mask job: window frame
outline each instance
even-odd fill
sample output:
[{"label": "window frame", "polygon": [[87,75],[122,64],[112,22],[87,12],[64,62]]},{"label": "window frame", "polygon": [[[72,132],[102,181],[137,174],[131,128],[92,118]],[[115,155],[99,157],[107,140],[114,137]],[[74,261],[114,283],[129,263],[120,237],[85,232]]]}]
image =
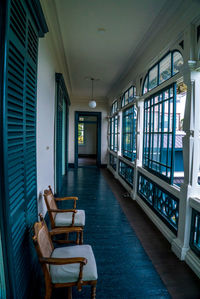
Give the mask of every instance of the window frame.
[{"label": "window frame", "polygon": [[118,101],[116,100],[112,103],[111,110],[111,115],[115,114],[118,110]]},{"label": "window frame", "polygon": [[[136,104],[133,104],[132,106],[128,108],[123,110],[122,115],[122,156],[127,159],[133,162],[136,158],[137,151],[136,142],[136,138],[137,120],[137,111]],[[131,150],[125,150],[125,144],[126,136],[129,135],[131,136]],[[131,122],[130,120],[131,126],[130,131],[126,132],[126,128],[125,119],[128,117],[130,117]],[[131,110],[132,108],[132,112],[126,115],[127,111]],[[126,152],[129,152],[130,154],[131,155],[127,155]],[[134,114],[134,113],[136,112],[136,118]],[[134,145],[134,149],[133,147]]]},{"label": "window frame", "polygon": [[[119,120],[119,116],[117,115],[115,115],[110,118],[110,150],[115,151],[113,152],[117,152],[119,147],[118,136],[119,132],[118,130]],[[117,140],[117,145],[115,141]],[[117,127],[117,132],[116,130]]]},{"label": "window frame", "polygon": [[[153,94],[145,99],[144,104],[144,115],[143,138],[143,149],[142,162],[143,168],[171,184],[173,184],[174,174],[175,149],[176,124],[176,84],[175,82]],[[153,106],[153,112],[155,106],[162,104],[161,126],[163,126],[162,131],[157,131],[157,132],[151,130],[152,128],[152,118],[151,109]],[[157,150],[157,154],[160,148],[160,158],[159,162],[153,159],[154,151],[154,138],[152,139],[153,134],[161,135],[161,146]],[[169,147],[170,141],[168,136],[167,141],[167,156],[166,160],[167,160],[166,164],[161,163],[162,156],[162,152],[164,141],[165,135],[171,135],[171,147]],[[169,93],[169,98],[158,102],[151,105],[152,99],[154,100],[157,97],[162,94],[162,98],[166,91],[173,89],[173,94],[171,97]],[[168,132],[164,131],[165,127],[165,110],[163,114],[163,106],[168,100],[168,108],[169,112],[168,119]],[[169,102],[172,99],[173,106],[173,115],[170,114]],[[150,168],[150,162],[155,164],[159,165],[159,171],[152,168],[152,164]],[[168,162],[169,148],[171,152],[170,167]],[[163,174],[161,170],[162,166],[166,168],[166,175]],[[145,112],[149,110],[149,119],[147,119]],[[153,114],[153,128],[154,130],[155,118],[155,114]],[[145,144],[147,143],[147,139],[150,146],[145,148]],[[148,100],[151,104],[145,107],[145,102],[146,104]],[[170,126],[170,122],[172,126],[172,130],[173,131],[169,132]],[[171,122],[171,115],[173,120]],[[148,127],[148,120],[150,125]],[[159,122],[158,124],[158,130],[159,130]],[[167,175],[169,171],[169,177]],[[149,134],[149,137],[146,136]],[[158,145],[158,138],[157,143]]]},{"label": "window frame", "polygon": [[[145,75],[142,87],[142,95],[144,95],[151,91],[157,87],[161,85],[168,80],[174,76],[179,73],[179,71],[175,73],[174,72],[174,55],[176,52],[180,54],[183,61],[183,56],[181,52],[178,50],[176,49],[172,51],[169,51],[149,69],[146,75]],[[160,63],[169,55],[171,55],[171,72],[170,77],[160,83]],[[157,74],[157,85],[150,89],[149,86],[149,76],[150,72],[157,66],[158,69]],[[146,81],[147,80],[147,90],[145,93],[144,90]],[[183,62],[184,64],[184,61]]]},{"label": "window frame", "polygon": [[83,143],[79,143],[79,135],[78,138],[78,146],[85,146],[86,142],[85,141],[85,125],[84,121],[78,121],[78,136],[79,134],[79,124],[82,124],[83,125],[83,129],[81,130],[83,133]]},{"label": "window frame", "polygon": [[[136,87],[133,85],[132,85],[123,93],[121,101],[121,108],[125,107],[126,106],[132,102],[133,102],[136,96]],[[129,93],[132,88],[133,88],[133,96],[129,96]],[[125,97],[128,92],[127,104],[126,101]]]}]

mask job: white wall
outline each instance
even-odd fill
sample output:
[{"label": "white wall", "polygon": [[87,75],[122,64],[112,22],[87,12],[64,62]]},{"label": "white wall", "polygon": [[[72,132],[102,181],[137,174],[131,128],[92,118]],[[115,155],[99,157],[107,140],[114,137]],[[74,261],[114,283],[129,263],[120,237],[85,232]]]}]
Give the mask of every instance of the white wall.
[{"label": "white wall", "polygon": [[78,153],[81,154],[91,155],[92,154],[97,154],[97,124],[93,123],[92,124],[86,123],[84,125],[84,132],[85,144],[83,145],[79,145],[78,148]]},{"label": "white wall", "polygon": [[38,210],[44,214],[45,214],[46,210],[43,197],[43,193],[44,189],[51,185],[54,187],[54,121],[55,99],[55,61],[51,52],[48,36],[40,40],[39,44],[38,67],[38,77],[37,100],[37,177],[38,199]]},{"label": "white wall", "polygon": [[108,108],[107,99],[103,100],[96,100],[97,104],[96,108],[95,109],[89,108],[88,104],[89,100],[87,99],[83,99],[71,98],[71,105],[69,108],[69,163],[74,163],[75,139],[75,126],[74,128],[75,120],[75,111],[83,111],[100,112],[102,113],[101,126],[101,163],[103,164],[107,164],[107,130],[108,120],[107,122]]}]

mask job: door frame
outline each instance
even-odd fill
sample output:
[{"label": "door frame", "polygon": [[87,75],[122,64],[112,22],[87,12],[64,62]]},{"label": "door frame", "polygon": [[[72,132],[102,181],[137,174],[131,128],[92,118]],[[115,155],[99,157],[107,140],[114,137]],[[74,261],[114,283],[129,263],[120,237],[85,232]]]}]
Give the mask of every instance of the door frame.
[{"label": "door frame", "polygon": [[[70,101],[68,93],[63,76],[61,73],[55,73],[56,85],[56,92],[55,111],[55,115],[54,138],[54,189],[56,194],[59,194],[61,192],[63,175],[67,175],[66,174],[68,169],[68,133],[69,123],[68,125],[69,119],[69,109]],[[64,154],[65,158],[65,162],[64,169],[65,173],[63,174],[63,151],[63,142],[65,142],[65,150]],[[63,105],[64,101],[66,105],[66,110],[64,114],[63,111]],[[63,125],[65,122],[65,134],[63,137]],[[59,105],[62,105],[62,111],[60,110],[59,109]],[[57,137],[61,135],[61,140]]]},{"label": "door frame", "polygon": [[97,167],[100,167],[101,165],[101,114],[103,113],[99,112],[95,112],[81,111],[75,111],[75,144],[74,163],[74,167],[77,168],[78,168],[78,121],[80,116],[96,116],[97,118],[97,163]]}]

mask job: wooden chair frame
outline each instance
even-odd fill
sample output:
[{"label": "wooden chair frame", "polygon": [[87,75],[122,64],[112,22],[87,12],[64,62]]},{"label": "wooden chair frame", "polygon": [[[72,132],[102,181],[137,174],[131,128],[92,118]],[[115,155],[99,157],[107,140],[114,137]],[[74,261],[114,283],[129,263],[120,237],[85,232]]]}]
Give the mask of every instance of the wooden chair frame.
[{"label": "wooden chair frame", "polygon": [[[63,228],[63,226],[56,226],[55,224],[55,220],[54,220],[56,212],[57,213],[61,213],[72,212],[72,222],[70,226],[64,226],[67,228],[72,228],[77,227],[82,229],[80,232],[80,236],[81,236],[80,240],[80,244],[83,244],[83,226],[74,226],[74,224],[75,214],[77,213],[76,206],[76,202],[78,199],[78,197],[71,196],[69,197],[54,197],[54,195],[51,187],[49,184],[49,190],[45,190],[44,193],[44,198],[47,208],[48,213],[49,215],[51,226],[52,229],[57,228]],[[74,201],[73,205],[73,209],[59,209],[57,206],[57,202],[61,201],[65,201],[67,200],[72,200]],[[50,195],[51,195],[54,202],[54,204],[55,208],[51,208],[48,201],[47,196]],[[69,243],[74,241],[67,240],[69,241]]]},{"label": "wooden chair frame", "polygon": [[[44,275],[46,291],[45,295],[45,299],[51,299],[52,289],[55,288],[68,287],[68,299],[72,299],[72,287],[76,285],[79,291],[82,291],[82,286],[87,285],[91,285],[91,298],[94,299],[96,298],[96,288],[97,280],[91,281],[82,281],[83,275],[83,268],[87,263],[87,259],[83,257],[69,258],[51,258],[50,256],[54,249],[53,243],[50,237],[60,234],[60,230],[65,231],[65,228],[59,229],[55,229],[49,232],[44,220],[35,223],[34,228],[35,236],[34,234],[33,240],[42,268]],[[57,265],[72,264],[75,263],[79,263],[80,267],[79,276],[77,282],[69,283],[52,283],[49,269],[49,265]],[[47,238],[47,244],[48,250],[45,250],[48,252],[46,257],[41,251],[47,248],[41,245],[38,237],[42,229],[44,230]]]}]

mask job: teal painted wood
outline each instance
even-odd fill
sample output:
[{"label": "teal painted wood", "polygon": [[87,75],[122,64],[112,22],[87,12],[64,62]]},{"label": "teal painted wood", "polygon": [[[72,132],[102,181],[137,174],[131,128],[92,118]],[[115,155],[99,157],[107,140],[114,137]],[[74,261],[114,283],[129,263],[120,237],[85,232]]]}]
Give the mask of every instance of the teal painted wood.
[{"label": "teal painted wood", "polygon": [[[9,281],[7,267],[8,269],[6,256],[7,254],[6,246],[5,231],[6,233],[5,227],[4,216],[5,211],[3,203],[3,199],[5,198],[4,186],[3,181],[4,183],[3,163],[3,142],[0,142],[0,163],[1,167],[0,176],[0,298],[5,298],[9,296],[9,292],[6,293],[6,285],[9,286]],[[5,35],[6,13],[6,5],[5,1],[1,1],[0,4],[0,53],[4,53],[5,49]],[[0,140],[3,141],[3,129],[2,125],[3,107],[3,75],[4,55],[0,55]]]},{"label": "teal painted wood", "polygon": [[97,167],[100,167],[101,165],[101,112],[97,112],[77,111],[75,113],[75,163],[74,165],[76,169],[78,166],[78,125],[79,117],[82,116],[96,116],[97,118]]},{"label": "teal painted wood", "polygon": [[[64,164],[63,157],[63,142],[65,142],[65,172],[68,168],[68,118],[68,114],[70,102],[67,90],[62,74],[56,72],[55,76],[57,84],[57,95],[56,116],[56,133],[55,138],[56,138],[55,142],[56,146],[55,153],[56,151],[56,169],[55,167],[56,173],[56,194],[59,194],[61,190],[62,184],[62,179],[63,177],[62,172],[63,162]],[[65,115],[63,114],[63,110],[64,100],[66,104],[66,113]],[[63,136],[63,127],[66,123],[65,132],[65,136]]]},{"label": "teal painted wood", "polygon": [[32,241],[32,228],[35,221],[37,221],[37,193],[36,170],[36,100],[38,32],[35,21],[38,20],[34,12],[30,12],[30,8],[26,5],[26,1],[17,0],[10,0],[5,3],[7,4],[5,49],[4,53],[5,59],[4,65],[3,106],[3,152],[4,190],[5,188],[3,207],[5,211],[4,217],[7,260],[7,270],[9,278],[7,288],[9,292],[9,298],[28,298],[31,288],[34,290],[34,283],[36,276],[38,263]]},{"label": "teal painted wood", "polygon": [[192,209],[191,229],[190,234],[190,246],[194,253],[200,258],[200,212],[194,209]]},{"label": "teal painted wood", "polygon": [[139,172],[138,174],[137,191],[138,194],[145,202],[156,214],[172,231],[173,233],[177,234],[178,230],[179,212],[179,199],[174,196],[167,191],[162,188],[154,182]]}]

